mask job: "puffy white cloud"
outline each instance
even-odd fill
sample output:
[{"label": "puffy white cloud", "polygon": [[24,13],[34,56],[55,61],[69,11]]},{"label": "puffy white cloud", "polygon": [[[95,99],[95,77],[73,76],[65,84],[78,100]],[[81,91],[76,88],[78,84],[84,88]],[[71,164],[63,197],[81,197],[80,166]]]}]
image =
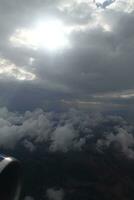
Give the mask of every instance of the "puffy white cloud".
[{"label": "puffy white cloud", "polygon": [[[24,115],[20,115],[16,113],[9,112],[6,108],[1,108],[0,111],[0,146],[6,148],[14,148],[17,143],[22,140],[22,145],[27,149],[32,152],[32,151],[36,150],[36,145],[37,145],[43,142],[51,141],[49,149],[51,150],[49,151],[61,151],[65,152],[71,149],[76,148],[80,150],[82,145],[84,145],[84,139],[81,138],[73,126],[73,122],[75,124],[74,125],[79,123],[79,119],[77,119],[77,115],[74,113],[71,120],[74,120],[71,122],[69,117],[69,116],[72,112],[72,110],[70,114],[61,114],[58,118],[58,122],[55,127],[55,120],[56,114],[54,113],[46,113],[42,111],[44,110],[38,109],[33,112],[27,111]],[[81,127],[81,129],[83,128],[85,127]],[[76,128],[79,129],[80,127]],[[63,118],[65,117],[66,119]]]},{"label": "puffy white cloud", "polygon": [[[1,108],[0,111],[0,146],[6,148],[14,148],[15,145],[24,138],[24,140],[22,144],[28,149],[31,151],[35,150],[35,145],[44,142],[51,141],[50,150],[53,151],[58,151],[56,150],[64,151],[68,151],[68,150],[73,148],[74,147],[80,148],[84,143],[84,139],[83,139],[79,136],[78,131],[72,126],[74,126],[78,125],[77,129],[83,129],[85,132],[84,127],[85,125],[86,127],[86,121],[81,124],[79,124],[80,119],[82,119],[78,113],[72,110],[71,112],[58,116],[58,121],[56,125],[55,126],[56,121],[55,120],[56,114],[54,113],[46,113],[42,111],[44,110],[38,109],[33,112],[27,111],[24,115],[16,114],[18,113],[13,113],[8,111],[7,108]],[[33,143],[30,141],[32,139]]]},{"label": "puffy white cloud", "polygon": [[[0,128],[1,126],[0,133],[0,138],[1,138],[0,142],[0,146],[7,148],[13,148],[16,144],[19,141],[26,136],[28,136],[31,138],[35,138],[35,143],[38,142],[43,141],[48,139],[49,133],[51,133],[52,126],[50,121],[49,121],[45,115],[42,110],[38,110],[33,113],[29,112],[26,112],[25,115],[21,116],[19,115],[17,118],[17,114],[8,112],[6,108],[2,108],[0,114],[1,115],[0,120]],[[34,146],[31,146],[32,144],[25,140],[23,145],[32,150],[34,149]]]},{"label": "puffy white cloud", "polygon": [[118,144],[118,149],[125,154],[128,158],[134,158],[134,150],[133,152],[134,144],[134,126],[127,123],[123,118],[119,116],[115,116],[103,115],[99,113],[90,113],[79,110],[72,109],[67,112],[55,113],[57,112],[45,112],[41,109],[37,109],[33,112],[27,111],[23,114],[16,113],[10,112],[5,108],[0,108],[0,147],[7,149],[11,149],[15,148],[18,143],[32,153],[37,150],[40,144],[44,144],[48,151],[54,152],[58,151],[63,152],[67,152],[71,150],[80,151],[90,148],[90,145],[99,150],[103,150],[102,146],[103,147],[108,148],[115,143]]},{"label": "puffy white cloud", "polygon": [[67,125],[59,127],[57,127],[55,131],[53,133],[51,138],[52,142],[51,147],[50,145],[50,149],[51,151],[55,151],[57,150],[66,152],[67,151],[73,147],[73,142],[74,140],[77,136],[77,134],[76,134],[74,129],[69,125],[67,123]]}]

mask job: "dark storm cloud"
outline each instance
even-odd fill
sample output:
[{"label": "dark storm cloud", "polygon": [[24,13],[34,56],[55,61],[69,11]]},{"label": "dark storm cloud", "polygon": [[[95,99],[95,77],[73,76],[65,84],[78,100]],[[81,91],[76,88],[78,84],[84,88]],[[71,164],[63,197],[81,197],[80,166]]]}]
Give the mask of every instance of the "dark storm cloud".
[{"label": "dark storm cloud", "polygon": [[[29,72],[37,78],[31,83],[27,82],[26,85],[31,87],[31,94],[35,92],[34,88],[40,88],[44,89],[44,94],[48,89],[50,98],[47,99],[52,99],[53,91],[55,91],[55,96],[61,98],[58,92],[71,96],[74,98],[82,98],[89,99],[97,94],[105,94],[111,92],[119,92],[126,91],[133,88],[134,83],[133,76],[133,63],[134,59],[133,50],[133,41],[134,29],[132,25],[134,20],[133,12],[126,12],[125,8],[130,8],[128,11],[133,10],[131,1],[128,1],[125,7],[120,5],[120,1],[116,1],[113,6],[103,11],[96,8],[92,1],[59,1],[17,1],[0,1],[1,5],[0,10],[0,23],[1,29],[0,50],[1,58],[8,60],[8,64],[12,65],[12,62],[15,66],[15,70],[11,70],[11,75],[16,78],[15,82],[18,92],[22,84],[16,74],[20,73],[19,78],[25,75],[17,69],[23,69],[27,75],[27,77]],[[34,49],[23,46],[16,47],[8,40],[15,33],[16,29],[30,29],[39,20],[45,19],[49,16],[55,17],[63,21],[66,26],[72,30],[68,36],[71,44],[71,48],[58,52],[51,53],[46,50],[40,49],[36,51]],[[2,78],[2,85],[8,85],[5,74],[9,73],[5,69],[0,75]],[[14,85],[14,82],[10,80],[10,75],[7,80],[10,85]],[[12,95],[12,90],[6,94],[6,99]],[[3,95],[1,92],[1,101],[3,101]],[[40,100],[40,91],[37,96]]]}]

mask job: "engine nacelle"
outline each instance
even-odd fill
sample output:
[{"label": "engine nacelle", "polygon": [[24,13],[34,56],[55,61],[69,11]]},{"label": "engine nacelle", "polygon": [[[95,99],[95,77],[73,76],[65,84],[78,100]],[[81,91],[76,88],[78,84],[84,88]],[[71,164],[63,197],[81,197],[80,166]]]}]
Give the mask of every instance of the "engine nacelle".
[{"label": "engine nacelle", "polygon": [[19,161],[11,157],[6,157],[8,156],[2,155],[0,153],[0,200],[18,200],[20,195],[21,185],[21,169]]}]

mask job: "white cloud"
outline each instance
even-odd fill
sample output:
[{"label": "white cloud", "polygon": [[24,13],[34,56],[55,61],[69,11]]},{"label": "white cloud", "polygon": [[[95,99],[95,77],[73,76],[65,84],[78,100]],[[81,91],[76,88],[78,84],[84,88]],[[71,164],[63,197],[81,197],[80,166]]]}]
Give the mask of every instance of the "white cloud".
[{"label": "white cloud", "polygon": [[52,142],[51,147],[50,145],[50,150],[53,151],[59,151],[57,150],[65,152],[72,148],[73,146],[73,142],[77,135],[76,134],[74,128],[69,125],[64,125],[66,126],[57,127],[55,131],[53,133],[51,138]]},{"label": "white cloud", "polygon": [[37,41],[35,40],[35,36],[32,30],[22,29],[17,29],[14,34],[10,37],[10,41],[13,45],[17,47],[17,46],[19,47],[24,46],[35,49],[36,51],[37,47]]},{"label": "white cloud", "polygon": [[[38,143],[42,141],[48,140],[49,134],[50,134],[52,130],[52,126],[51,123],[43,113],[43,111],[39,110],[36,111],[32,113],[30,112],[26,112],[24,116],[17,116],[17,114],[8,112],[6,108],[2,108],[1,110],[0,108],[0,146],[7,148],[14,148],[14,147],[22,138],[27,136],[31,138],[35,139],[35,143]],[[32,145],[30,141],[24,140],[24,141],[23,145],[27,148],[30,148],[30,150],[34,150],[34,145]]]},{"label": "white cloud", "polygon": [[86,140],[85,135],[79,136],[80,132],[83,131],[86,135],[91,133],[90,127],[95,126],[100,122],[99,116],[94,119],[89,118],[85,115],[81,116],[80,112],[73,110],[68,113],[61,113],[58,117],[58,122],[55,127],[55,122],[54,118],[56,117],[56,113],[45,113],[42,109],[38,109],[32,112],[28,111],[23,115],[18,114],[10,112],[5,108],[1,108],[0,111],[0,146],[8,149],[14,148],[17,143],[22,140],[22,145],[30,151],[36,150],[36,145],[40,144],[40,143],[50,141],[49,151],[61,151],[66,152],[69,150],[74,149],[81,150],[81,147],[85,144]]},{"label": "white cloud", "polygon": [[5,58],[0,58],[0,77],[1,79],[10,78],[16,79],[22,81],[27,80],[31,81],[29,80],[34,80],[36,77],[33,73],[29,72],[24,69],[21,68],[17,66],[13,63],[8,60],[4,59]]},{"label": "white cloud", "polygon": [[128,1],[124,0],[117,0],[113,5],[112,3],[111,8],[118,11],[122,11],[130,13],[134,10],[134,1],[132,0],[126,0]]}]

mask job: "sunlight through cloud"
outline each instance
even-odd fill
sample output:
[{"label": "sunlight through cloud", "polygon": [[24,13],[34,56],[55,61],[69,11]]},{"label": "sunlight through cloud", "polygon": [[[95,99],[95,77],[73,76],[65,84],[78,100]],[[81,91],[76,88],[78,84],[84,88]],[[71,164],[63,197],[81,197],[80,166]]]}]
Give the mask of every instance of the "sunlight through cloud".
[{"label": "sunlight through cloud", "polygon": [[14,34],[10,37],[10,42],[15,46],[19,46],[17,47],[23,46],[31,48],[36,50],[41,48],[45,48],[49,50],[55,50],[55,51],[59,49],[59,50],[62,49],[69,47],[68,33],[67,29],[63,24],[61,21],[54,19],[53,20],[49,20],[44,22],[39,22],[35,27],[31,29],[27,29],[23,28],[21,29],[17,29]]},{"label": "sunlight through cloud", "polygon": [[14,78],[21,81],[27,80],[30,81],[35,79],[37,77],[32,73],[18,67],[13,63],[10,62],[10,61],[3,58],[0,58],[0,78],[4,78],[6,77],[10,78]]}]

